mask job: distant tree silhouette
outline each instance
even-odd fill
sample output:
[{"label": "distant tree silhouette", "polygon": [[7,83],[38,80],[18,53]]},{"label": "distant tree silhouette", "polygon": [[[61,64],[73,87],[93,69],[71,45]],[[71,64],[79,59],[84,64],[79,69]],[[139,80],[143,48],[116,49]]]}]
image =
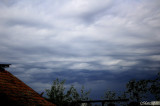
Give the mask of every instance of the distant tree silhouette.
[{"label": "distant tree silhouette", "polygon": [[142,101],[143,98],[145,98],[145,95],[147,91],[148,80],[143,80],[135,81],[137,80],[132,80],[128,82],[127,85],[127,90],[128,88],[127,92],[128,92],[131,99],[138,102]]},{"label": "distant tree silhouette", "polygon": [[[122,93],[118,95],[115,91],[109,90],[107,90],[104,95],[105,96],[101,98],[107,100],[118,100],[127,99],[126,94],[126,92],[122,92]],[[115,106],[115,104],[113,103],[107,103],[106,102],[107,106]],[[118,102],[119,104],[123,106],[124,104],[126,106],[126,103]]]},{"label": "distant tree silhouette", "polygon": [[149,99],[149,98],[151,95],[155,97],[154,98],[157,100],[160,100],[160,73],[158,73],[158,75],[155,79],[151,79],[137,80],[130,80],[126,85],[127,89],[127,93],[129,93],[129,95],[130,99],[136,102],[139,102],[144,100],[145,99]]},{"label": "distant tree silhouette", "polygon": [[[117,93],[113,91],[109,90],[106,92],[105,93],[103,99],[111,100],[120,99],[125,99],[129,98],[130,100],[130,104],[129,102],[128,106],[139,106],[142,101],[150,99],[151,94],[155,99],[153,100],[160,100],[160,72],[159,72],[156,78],[152,79],[134,80],[130,80],[126,85],[127,90],[120,95],[117,95]],[[64,88],[65,80],[59,81],[58,77],[54,82],[53,80],[53,86],[52,84],[51,88],[46,90],[48,98],[48,100],[52,102],[58,106],[77,106],[76,102],[77,103],[79,101],[84,101],[89,100],[89,97],[90,91],[85,91],[83,85],[79,94],[73,85],[72,84],[68,90],[66,90],[65,86]],[[114,106],[114,104],[110,103],[106,103],[109,105]],[[127,105],[123,103],[119,103],[122,105]]]},{"label": "distant tree silhouette", "polygon": [[151,93],[152,94],[153,94],[156,99],[156,100],[160,100],[160,72],[159,72],[156,78],[152,80],[148,80],[149,84],[148,83],[149,87],[148,89]]},{"label": "distant tree silhouette", "polygon": [[116,93],[114,91],[108,90],[109,91],[105,92],[105,94],[104,98],[108,100],[112,100],[116,99]]},{"label": "distant tree silhouette", "polygon": [[[126,85],[127,90],[120,95],[117,95],[117,93],[113,91],[109,90],[107,92],[106,91],[104,96],[103,99],[113,100],[116,99],[128,99],[126,98],[130,99],[130,104],[129,102],[128,106],[139,106],[140,104],[140,102],[150,100],[150,99],[159,101],[160,99],[160,71],[157,76],[153,79],[149,79],[137,80],[130,80]],[[124,103],[119,103],[119,104],[123,105],[127,105]],[[152,95],[152,99],[151,97]],[[107,104],[109,104],[108,102]]]},{"label": "distant tree silhouette", "polygon": [[66,91],[65,86],[64,88],[65,80],[59,81],[58,77],[54,82],[53,80],[53,86],[52,84],[51,89],[46,89],[47,95],[49,98],[48,97],[49,101],[50,101],[57,105],[58,106],[73,106],[77,105],[77,101],[85,100],[89,100],[89,97],[90,91],[84,91],[84,87],[83,85],[80,93],[80,95],[72,84],[71,87],[70,86],[69,90]]}]

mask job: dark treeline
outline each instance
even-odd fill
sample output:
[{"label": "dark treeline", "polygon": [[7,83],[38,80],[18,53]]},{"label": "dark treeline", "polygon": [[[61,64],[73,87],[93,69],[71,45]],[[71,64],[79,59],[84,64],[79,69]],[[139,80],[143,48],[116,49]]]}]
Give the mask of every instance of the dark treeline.
[{"label": "dark treeline", "polygon": [[[129,102],[125,103],[118,102],[120,103],[117,103],[123,106],[136,106],[140,105],[141,102],[146,101],[150,102],[153,101],[159,101],[160,99],[160,71],[154,79],[147,79],[139,80],[133,79],[135,80],[130,80],[126,85],[126,91],[122,92],[120,94],[110,90],[106,91],[103,97],[102,96],[102,100],[110,100],[125,99],[129,99]],[[48,97],[47,100],[57,105],[58,106],[79,106],[81,105],[77,103],[80,101],[87,101],[92,100],[89,98],[90,90],[86,91],[83,85],[80,91],[79,93],[74,86],[72,84],[68,90],[64,87],[65,81],[65,80],[60,81],[58,78],[54,81],[53,80],[53,84],[50,89],[46,89],[46,93]],[[87,104],[87,106],[92,106],[92,104]],[[107,105],[112,104],[110,103],[106,103]],[[112,105],[114,105],[113,103]]]}]

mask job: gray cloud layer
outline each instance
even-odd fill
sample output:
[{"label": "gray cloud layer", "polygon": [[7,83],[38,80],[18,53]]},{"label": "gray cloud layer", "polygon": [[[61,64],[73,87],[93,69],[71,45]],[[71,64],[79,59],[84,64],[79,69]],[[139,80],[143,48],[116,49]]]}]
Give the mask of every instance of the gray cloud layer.
[{"label": "gray cloud layer", "polygon": [[[113,1],[109,0],[55,0],[45,0],[47,1],[39,0],[32,1],[30,0],[20,0],[22,1],[14,0],[11,1],[7,0],[0,0],[0,38],[0,63],[12,63],[11,72],[19,77],[38,91],[40,91],[39,87],[45,88],[43,85],[44,83],[46,87],[50,87],[49,81],[53,80],[51,76],[60,77],[57,73],[68,80],[71,80],[70,83],[74,83],[78,86],[84,81],[91,87],[95,88],[99,82],[103,85],[106,84],[105,88],[110,85],[107,80],[111,80],[110,82],[119,83],[110,78],[116,74],[130,73],[142,71],[153,73],[155,73],[159,70],[160,60],[160,23],[160,9],[159,11],[160,4],[159,0],[132,1],[126,0]],[[106,74],[108,73],[113,73],[106,77],[99,78],[102,74]],[[71,71],[75,74],[77,79],[75,80]],[[41,76],[44,80],[40,80]],[[96,75],[98,71],[99,75]],[[37,77],[34,77],[36,73]],[[35,82],[39,80],[39,82]]]}]

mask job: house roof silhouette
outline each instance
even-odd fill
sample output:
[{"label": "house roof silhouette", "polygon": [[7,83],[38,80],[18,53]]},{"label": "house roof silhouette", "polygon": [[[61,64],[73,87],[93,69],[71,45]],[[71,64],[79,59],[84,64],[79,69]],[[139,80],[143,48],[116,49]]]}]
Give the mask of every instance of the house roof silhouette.
[{"label": "house roof silhouette", "polygon": [[42,97],[36,92],[31,88],[28,86],[23,82],[9,72],[5,70],[1,70],[0,68],[0,106],[2,105],[2,106],[6,105],[23,106],[57,106],[49,102]]}]

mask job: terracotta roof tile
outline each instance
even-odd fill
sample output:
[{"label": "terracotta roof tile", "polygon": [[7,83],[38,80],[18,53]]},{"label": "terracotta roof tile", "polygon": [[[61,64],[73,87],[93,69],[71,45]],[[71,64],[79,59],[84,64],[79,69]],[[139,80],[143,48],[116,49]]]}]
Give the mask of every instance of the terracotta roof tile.
[{"label": "terracotta roof tile", "polygon": [[28,86],[23,82],[17,78],[7,71],[1,71],[0,69],[0,105],[15,105],[32,106],[55,106],[55,105],[47,101],[43,98],[36,92],[31,88]]}]

